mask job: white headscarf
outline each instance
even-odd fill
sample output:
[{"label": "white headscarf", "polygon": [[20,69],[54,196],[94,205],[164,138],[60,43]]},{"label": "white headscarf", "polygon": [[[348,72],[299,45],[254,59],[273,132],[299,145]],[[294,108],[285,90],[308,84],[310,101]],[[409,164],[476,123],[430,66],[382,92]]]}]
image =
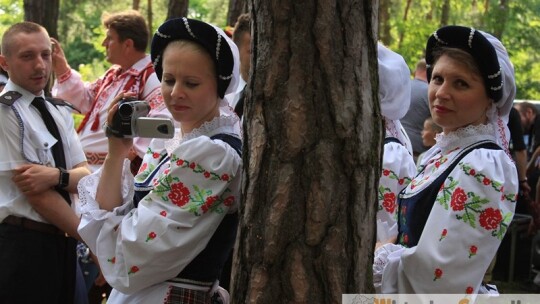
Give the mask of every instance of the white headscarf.
[{"label": "white headscarf", "polygon": [[505,48],[499,40],[490,34],[482,31],[479,32],[494,46],[496,51],[503,78],[503,87],[502,98],[497,103],[493,103],[487,113],[488,123],[493,125],[496,131],[496,135],[497,143],[501,146],[508,152],[509,144],[510,132],[507,126],[509,114],[512,107],[516,92],[514,69],[507,52]]},{"label": "white headscarf", "polygon": [[412,146],[410,140],[407,135],[399,120],[406,114],[409,108],[411,91],[410,82],[410,71],[403,57],[387,48],[378,42],[378,58],[379,80],[379,96],[381,111],[385,119],[386,137],[396,137],[401,143],[405,145],[412,155]]}]

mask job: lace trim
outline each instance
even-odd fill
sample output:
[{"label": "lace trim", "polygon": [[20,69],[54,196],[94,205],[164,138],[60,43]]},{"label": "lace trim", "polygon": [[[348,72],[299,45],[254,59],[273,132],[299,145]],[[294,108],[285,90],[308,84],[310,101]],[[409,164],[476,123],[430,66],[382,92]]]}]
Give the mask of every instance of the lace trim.
[{"label": "lace trim", "polygon": [[441,149],[443,151],[451,149],[455,147],[471,140],[479,140],[489,138],[495,139],[495,130],[493,124],[482,124],[478,125],[470,125],[449,133],[448,134],[440,133],[436,134],[435,139],[438,145]]},{"label": "lace trim", "polygon": [[174,138],[169,140],[165,142],[165,147],[169,155],[183,142],[192,139],[202,136],[211,136],[220,133],[240,134],[238,124],[239,124],[239,120],[238,116],[234,115],[221,115],[218,117],[216,117],[210,121],[203,123],[199,128],[195,129],[191,132],[183,135],[181,132],[177,132]]}]

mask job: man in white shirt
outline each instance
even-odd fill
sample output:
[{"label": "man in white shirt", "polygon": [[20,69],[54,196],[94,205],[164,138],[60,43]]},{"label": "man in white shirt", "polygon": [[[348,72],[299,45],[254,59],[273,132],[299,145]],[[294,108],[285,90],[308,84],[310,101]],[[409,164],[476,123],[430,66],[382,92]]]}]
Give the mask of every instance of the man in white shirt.
[{"label": "man in white shirt", "polygon": [[[53,53],[53,67],[57,80],[52,90],[53,95],[71,102],[86,115],[78,130],[81,142],[92,171],[96,170],[102,165],[107,153],[107,139],[102,128],[103,124],[106,120],[107,110],[113,99],[122,92],[133,92],[138,100],[146,100],[151,106],[150,117],[170,117],[170,113],[166,110],[160,90],[160,82],[156,76],[149,56],[145,52],[148,44],[149,34],[145,19],[136,11],[131,10],[110,15],[103,16],[103,24],[107,29],[105,38],[102,44],[106,49],[106,59],[114,65],[100,78],[92,83],[83,83],[81,75],[71,68],[58,41],[54,40],[55,46]],[[148,148],[150,138],[134,138],[134,153],[130,156],[130,160],[140,160]],[[135,174],[140,163],[135,161],[132,170]]]},{"label": "man in white shirt", "polygon": [[73,303],[76,262],[75,249],[79,219],[70,205],[71,201],[70,193],[76,193],[78,181],[89,173],[85,156],[74,128],[70,110],[65,102],[58,100],[46,100],[44,92],[52,67],[50,38],[45,28],[32,22],[23,22],[12,25],[3,35],[0,66],[9,73],[9,79],[0,95],[0,208],[0,303]]}]

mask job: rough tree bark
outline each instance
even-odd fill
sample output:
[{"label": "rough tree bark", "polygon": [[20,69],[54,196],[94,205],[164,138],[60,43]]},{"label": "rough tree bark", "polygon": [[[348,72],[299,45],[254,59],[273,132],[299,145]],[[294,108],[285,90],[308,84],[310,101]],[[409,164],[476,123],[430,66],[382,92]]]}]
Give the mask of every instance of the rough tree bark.
[{"label": "rough tree bark", "polygon": [[229,5],[227,17],[227,24],[230,26],[234,26],[236,22],[238,17],[242,14],[247,12],[248,9],[247,0],[230,0]]},{"label": "rough tree bark", "polygon": [[133,0],[132,5],[132,9],[135,10],[139,10],[140,8],[140,0]]},{"label": "rough tree bark", "polygon": [[340,303],[343,293],[371,293],[376,204],[383,130],[378,102],[376,46],[378,1],[330,0],[296,1],[282,0],[248,1],[253,20],[252,55],[252,72],[248,82],[247,105],[244,118],[244,199],[240,212],[241,218],[233,272],[232,303]]},{"label": "rough tree bark", "polygon": [[166,20],[168,20],[174,18],[183,17],[187,16],[189,4],[189,0],[169,0],[168,5],[167,16]]},{"label": "rough tree bark", "polygon": [[47,1],[37,0],[23,0],[24,12],[24,19],[27,21],[31,21],[39,24],[46,28],[49,34],[49,36],[53,37],[58,38],[57,26],[58,22],[59,8],[59,0],[51,0]]}]

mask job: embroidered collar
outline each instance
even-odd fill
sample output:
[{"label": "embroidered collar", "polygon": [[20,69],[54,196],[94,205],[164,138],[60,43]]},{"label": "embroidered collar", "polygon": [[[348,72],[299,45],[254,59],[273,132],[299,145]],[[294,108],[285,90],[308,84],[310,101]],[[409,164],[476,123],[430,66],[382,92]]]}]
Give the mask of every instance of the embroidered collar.
[{"label": "embroidered collar", "polygon": [[440,149],[443,154],[445,154],[449,151],[454,149],[457,147],[463,147],[468,146],[473,143],[484,140],[491,140],[496,141],[495,134],[495,130],[492,124],[482,124],[480,125],[470,125],[468,126],[449,133],[448,134],[440,133],[435,136],[436,146]]},{"label": "embroidered collar", "polygon": [[203,123],[200,127],[195,129],[191,132],[187,134],[182,134],[181,130],[177,128],[176,132],[175,137],[165,142],[165,147],[169,155],[182,143],[188,140],[196,138],[202,136],[206,136],[210,137],[216,134],[223,133],[236,135],[240,136],[239,127],[239,120],[238,116],[234,115],[227,115],[223,113],[220,116],[216,117],[210,121]]}]

